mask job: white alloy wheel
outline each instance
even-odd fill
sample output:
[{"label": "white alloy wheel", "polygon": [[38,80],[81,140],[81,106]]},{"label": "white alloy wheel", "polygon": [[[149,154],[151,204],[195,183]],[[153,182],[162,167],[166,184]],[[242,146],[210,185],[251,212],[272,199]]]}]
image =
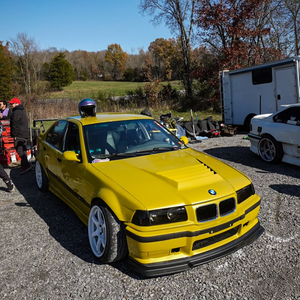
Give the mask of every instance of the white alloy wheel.
[{"label": "white alloy wheel", "polygon": [[99,258],[102,263],[107,263],[116,262],[121,260],[128,255],[128,250],[126,236],[124,228],[124,224],[118,220],[118,219],[105,203],[101,200],[97,200],[92,207],[89,215],[88,224],[88,233],[90,245],[91,249],[95,256]]},{"label": "white alloy wheel", "polygon": [[43,179],[42,178],[42,172],[40,163],[37,161],[36,160],[35,169],[36,182],[38,186],[38,188],[42,188]]},{"label": "white alloy wheel", "polygon": [[38,160],[36,160],[35,165],[35,172],[36,182],[39,189],[44,192],[48,190],[49,182],[47,177],[44,171],[42,166],[41,165]]},{"label": "white alloy wheel", "polygon": [[265,136],[260,140],[259,145],[259,154],[264,161],[267,162],[272,163],[277,162],[282,160],[283,154],[282,144],[278,142],[271,136]]},{"label": "white alloy wheel", "polygon": [[88,233],[90,245],[93,252],[96,257],[102,257],[105,251],[107,242],[107,225],[106,223],[104,214],[101,208],[97,205],[96,205],[91,208],[91,210],[89,215],[88,226]]}]

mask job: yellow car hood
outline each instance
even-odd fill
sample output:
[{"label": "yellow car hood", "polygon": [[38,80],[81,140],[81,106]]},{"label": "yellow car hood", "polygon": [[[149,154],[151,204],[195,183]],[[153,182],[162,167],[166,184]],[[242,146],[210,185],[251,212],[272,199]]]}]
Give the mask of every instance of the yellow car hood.
[{"label": "yellow car hood", "polygon": [[[98,163],[93,163],[93,166],[99,171],[117,183],[140,202],[149,210],[157,208],[184,205],[190,205],[234,194],[236,190],[250,183],[249,179],[238,171],[233,168],[210,156],[191,149],[185,149],[176,151],[161,153]],[[208,191],[212,189],[216,191],[216,195],[212,196]]]}]

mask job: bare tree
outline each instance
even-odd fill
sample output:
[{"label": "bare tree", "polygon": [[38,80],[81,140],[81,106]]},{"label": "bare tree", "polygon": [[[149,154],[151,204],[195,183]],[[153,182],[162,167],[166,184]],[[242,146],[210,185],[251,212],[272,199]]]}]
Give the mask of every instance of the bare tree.
[{"label": "bare tree", "polygon": [[[254,17],[250,25],[255,28],[256,34],[250,40],[250,44],[248,56],[249,56],[248,63],[250,65],[254,65],[259,63],[263,63],[271,61],[277,60],[283,57],[282,41],[283,23],[281,27],[279,22],[278,24],[278,17],[281,15],[277,13],[279,10],[282,15],[281,5],[281,1],[266,0],[262,0],[256,8],[253,13]],[[255,58],[253,51],[254,49],[257,54]]]},{"label": "bare tree", "polygon": [[187,98],[190,99],[192,98],[192,89],[191,66],[191,39],[193,28],[193,18],[196,0],[141,0],[139,7],[142,14],[147,13],[153,17],[152,21],[154,24],[158,24],[164,21],[167,26],[174,32],[177,33],[180,39],[182,50],[182,55],[184,66],[184,84]]},{"label": "bare tree", "polygon": [[290,25],[293,29],[294,50],[294,55],[299,55],[300,53],[300,40],[299,42],[300,28],[299,22],[300,20],[300,5],[299,1],[293,0],[285,0],[281,1],[283,2],[288,12],[289,16],[288,20],[290,24]]},{"label": "bare tree", "polygon": [[[262,48],[269,47],[269,49],[277,49],[277,53],[280,53],[280,56],[283,57],[300,54],[300,0],[264,0],[259,11],[256,12],[255,28],[270,27],[270,34],[268,35],[258,37],[255,42],[260,44]],[[269,60],[279,59],[281,57],[271,56],[270,55]]]},{"label": "bare tree", "polygon": [[27,33],[18,33],[16,38],[11,39],[10,46],[11,51],[16,57],[16,64],[20,72],[23,81],[26,94],[31,94],[33,82],[37,83],[36,82],[37,78],[37,71],[35,59],[38,52],[38,47],[36,42],[34,38],[28,37]]},{"label": "bare tree", "polygon": [[[276,1],[266,1],[266,6],[269,2],[269,10],[267,16],[265,20],[266,22],[266,26],[270,26],[270,35],[262,37],[261,41],[262,45],[270,48],[271,49],[277,49],[279,54],[281,54],[282,58],[290,56],[293,51],[293,45],[294,45],[292,33],[292,29],[290,24],[289,15],[288,11],[285,6],[284,1],[278,0]],[[280,59],[280,57],[276,57],[278,58],[273,59]]]}]

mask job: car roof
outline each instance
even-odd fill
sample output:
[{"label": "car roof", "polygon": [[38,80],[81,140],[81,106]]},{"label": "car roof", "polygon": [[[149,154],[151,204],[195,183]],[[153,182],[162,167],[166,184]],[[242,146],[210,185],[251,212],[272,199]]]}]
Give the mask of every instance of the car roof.
[{"label": "car roof", "polygon": [[295,103],[293,104],[289,104],[281,105],[280,107],[283,109],[290,107],[299,107],[300,105],[300,103]]},{"label": "car roof", "polygon": [[153,119],[149,117],[144,115],[132,114],[109,113],[99,113],[95,115],[97,116],[91,117],[71,116],[70,116],[65,119],[69,120],[72,119],[77,120],[81,122],[83,126],[92,124],[109,122],[120,121],[128,120],[147,119]]},{"label": "car roof", "polygon": [[293,104],[288,104],[280,105],[279,109],[278,110],[278,111],[272,113],[272,115],[275,115],[289,108],[296,107],[300,107],[300,103],[295,103]]}]

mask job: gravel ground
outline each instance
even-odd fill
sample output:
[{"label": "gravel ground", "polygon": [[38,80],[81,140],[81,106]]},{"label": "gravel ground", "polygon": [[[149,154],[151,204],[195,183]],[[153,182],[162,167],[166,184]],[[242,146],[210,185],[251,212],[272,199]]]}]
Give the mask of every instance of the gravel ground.
[{"label": "gravel ground", "polygon": [[150,279],[142,279],[132,272],[125,261],[112,265],[103,265],[96,260],[90,251],[86,228],[71,210],[61,200],[49,193],[41,194],[35,186],[34,172],[20,176],[18,168],[8,169],[16,186],[14,193],[7,193],[3,181],[0,185],[0,299],[215,299],[300,299],[300,204],[299,167],[285,164],[270,165],[263,162],[249,150],[250,142],[242,138],[246,135],[240,134],[233,137],[223,137],[206,140],[199,144],[189,145],[197,150],[205,152],[222,160],[242,171],[252,179],[256,189],[262,200],[259,218],[265,232],[258,240],[234,253],[225,257],[178,274]]}]

